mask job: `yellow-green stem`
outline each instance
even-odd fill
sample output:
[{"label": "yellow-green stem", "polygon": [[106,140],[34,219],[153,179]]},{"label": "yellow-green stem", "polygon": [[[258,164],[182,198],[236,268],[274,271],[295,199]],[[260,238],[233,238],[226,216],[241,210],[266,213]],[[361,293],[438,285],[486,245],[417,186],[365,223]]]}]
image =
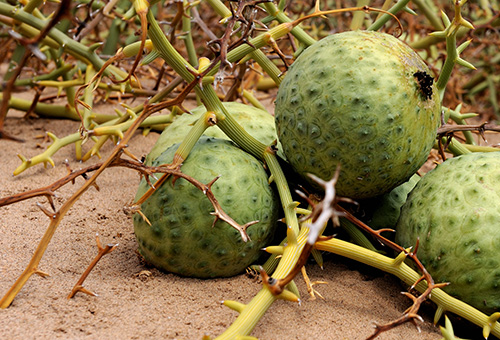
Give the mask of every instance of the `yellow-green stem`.
[{"label": "yellow-green stem", "polygon": [[[261,290],[244,308],[238,317],[226,331],[215,339],[220,340],[236,339],[239,336],[249,335],[251,332],[267,310],[278,297],[272,294],[265,285]],[[297,261],[307,240],[308,230],[307,228],[303,228],[298,236],[296,244],[289,244],[285,247],[283,255],[273,276],[273,278],[278,279],[286,277],[289,272],[293,269]]]},{"label": "yellow-green stem", "polygon": [[211,126],[215,124],[215,115],[213,112],[207,111],[196,122],[192,127],[179,146],[175,153],[174,162],[178,157],[182,162],[186,159],[194,146],[205,131],[205,130]]},{"label": "yellow-green stem", "polygon": [[[410,286],[412,286],[422,276],[404,263],[345,241],[334,238],[327,241],[316,242],[315,246],[318,250],[331,252],[338,255],[343,256],[379,269],[396,276]],[[445,310],[461,316],[483,328],[488,322],[488,316],[469,305],[457,299],[450,296],[441,289],[434,288],[429,299]],[[492,333],[498,338],[500,334],[500,324],[496,321],[492,328]],[[427,287],[427,283],[423,281],[415,286],[418,291],[423,292]]]}]

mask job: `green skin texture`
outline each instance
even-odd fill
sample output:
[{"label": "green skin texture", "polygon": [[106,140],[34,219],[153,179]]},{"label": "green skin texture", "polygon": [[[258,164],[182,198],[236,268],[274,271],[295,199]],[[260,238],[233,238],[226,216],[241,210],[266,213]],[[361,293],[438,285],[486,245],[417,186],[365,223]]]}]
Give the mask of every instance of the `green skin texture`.
[{"label": "green skin texture", "polygon": [[408,195],[421,178],[418,174],[414,174],[408,181],[398,186],[386,194],[372,198],[360,203],[362,209],[367,217],[364,218],[368,225],[374,229],[379,229],[386,228],[395,229],[400,215],[401,209],[407,199]]},{"label": "green skin texture", "polygon": [[426,99],[414,74],[420,72],[431,74],[424,61],[408,46],[393,36],[378,32],[351,31],[328,36],[306,49],[290,67],[280,86],[276,101],[275,117],[277,133],[286,157],[294,169],[306,179],[310,181],[306,174],[311,173],[325,180],[332,179],[337,164],[341,163],[341,173],[336,188],[339,195],[357,199],[375,197],[391,190],[411,177],[426,160],[435,138],[440,119],[440,104],[436,85],[431,85],[431,99]]},{"label": "green skin texture", "polygon": [[[237,102],[224,102],[223,104],[243,128],[251,135],[258,140],[265,144],[270,144],[277,139],[273,116],[263,110]],[[191,114],[184,114],[176,118],[162,133],[146,158],[145,164],[149,165],[155,159],[166,149],[172,145],[181,142],[189,132],[192,126],[207,111],[203,105],[191,110]],[[205,131],[204,135],[229,140],[226,134],[216,126],[211,126]]]},{"label": "green skin texture", "polygon": [[500,234],[498,229],[500,218],[500,152],[472,153],[446,160],[423,177],[412,191],[401,211],[401,215],[397,225],[396,242],[405,247],[414,246],[419,237],[417,256],[436,282],[450,282],[449,286],[443,289],[448,293],[486,313],[492,313],[500,310]]},{"label": "green skin texture", "polygon": [[[200,278],[225,277],[236,275],[242,272],[262,255],[262,248],[268,245],[273,236],[278,217],[279,199],[268,183],[268,176],[261,163],[229,141],[213,138],[201,137],[182,166],[182,172],[204,183],[210,183],[216,176],[221,175],[212,187],[212,191],[224,211],[241,225],[258,219],[259,223],[249,226],[247,232],[251,240],[245,243],[242,239],[240,233],[224,221],[218,220],[213,227],[214,216],[210,214],[215,209],[206,196],[198,189],[184,179],[177,179],[173,185],[171,177],[150,197],[141,205],[141,211],[153,225],[149,226],[139,214],[135,214],[133,220],[135,233],[139,246],[139,251],[147,261],[158,268],[181,275]],[[166,150],[153,162],[154,166],[170,163],[178,146],[176,143]],[[148,188],[147,183],[142,179],[136,196],[136,200],[142,196]]]}]

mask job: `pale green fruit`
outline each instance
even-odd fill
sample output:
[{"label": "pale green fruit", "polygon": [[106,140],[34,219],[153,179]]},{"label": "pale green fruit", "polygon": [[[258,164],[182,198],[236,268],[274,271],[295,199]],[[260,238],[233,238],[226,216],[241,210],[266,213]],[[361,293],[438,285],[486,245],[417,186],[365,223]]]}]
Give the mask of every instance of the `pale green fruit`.
[{"label": "pale green fruit", "polygon": [[500,152],[473,153],[446,160],[423,177],[408,196],[408,200],[403,206],[396,230],[396,242],[404,247],[415,246],[418,237],[419,241],[417,256],[436,282],[450,282],[445,291],[484,312],[491,313],[500,310]]},{"label": "pale green fruit", "polygon": [[359,199],[381,195],[409,179],[426,160],[429,152],[433,145],[440,119],[440,100],[430,72],[422,58],[407,45],[391,35],[377,32],[359,31],[350,31],[329,36],[308,47],[289,68],[280,86],[276,100],[275,117],[277,133],[287,159],[293,168],[308,181],[307,172],[326,180],[332,179],[337,165],[341,164],[341,174],[336,187],[339,195]]},{"label": "pale green fruit", "polygon": [[[223,210],[237,222],[242,225],[252,221],[259,221],[259,223],[249,226],[247,231],[251,241],[245,243],[238,231],[225,222],[218,220],[214,226],[213,206],[203,192],[184,179],[169,179],[161,186],[141,206],[141,210],[151,223],[151,227],[139,214],[134,214],[134,229],[139,246],[139,251],[148,262],[161,269],[182,275],[203,278],[232,276],[242,272],[263,254],[262,250],[272,239],[278,218],[279,200],[268,182],[268,175],[259,161],[229,141],[221,139],[202,137],[197,143],[182,166],[182,172],[206,184],[216,177],[221,176],[212,187],[213,192]],[[152,162],[153,167],[171,162],[178,144],[174,144]],[[136,200],[144,194],[148,188],[146,181],[142,180],[136,196]]]}]

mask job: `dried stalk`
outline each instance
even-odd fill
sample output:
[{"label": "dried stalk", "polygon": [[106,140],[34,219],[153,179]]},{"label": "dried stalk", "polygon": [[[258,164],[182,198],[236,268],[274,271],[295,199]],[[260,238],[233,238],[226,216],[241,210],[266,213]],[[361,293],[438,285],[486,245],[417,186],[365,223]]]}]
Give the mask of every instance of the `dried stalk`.
[{"label": "dried stalk", "polygon": [[103,247],[99,239],[98,235],[96,235],[96,241],[98,250],[98,254],[96,256],[89,265],[75,285],[70,293],[67,298],[70,299],[76,295],[76,293],[81,292],[92,296],[96,296],[98,295],[84,288],[83,284],[85,280],[88,276],[92,270],[103,256],[113,251],[119,244],[108,244]]},{"label": "dried stalk", "polygon": [[[65,215],[70,209],[86,191],[89,187],[93,185],[101,173],[105,171],[107,167],[118,159],[123,152],[133,135],[140,125],[152,112],[146,107],[142,115],[138,117],[124,135],[120,143],[116,145],[107,159],[81,187],[56,211],[52,213],[44,210],[50,219],[49,225],[27,267],[9,290],[0,301],[0,308],[7,308],[12,302],[15,297],[33,274],[47,275],[39,270],[38,266],[57,228]],[[189,84],[179,96],[167,102],[172,106],[184,102],[185,96],[195,87],[196,81]]]}]

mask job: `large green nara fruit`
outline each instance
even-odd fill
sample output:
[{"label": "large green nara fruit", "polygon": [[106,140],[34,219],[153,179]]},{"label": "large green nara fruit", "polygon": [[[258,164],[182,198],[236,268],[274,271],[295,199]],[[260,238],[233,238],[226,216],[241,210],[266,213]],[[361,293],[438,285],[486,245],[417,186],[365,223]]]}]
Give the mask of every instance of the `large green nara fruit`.
[{"label": "large green nara fruit", "polygon": [[350,31],[329,36],[312,45],[301,54],[288,70],[280,86],[276,100],[275,117],[277,133],[287,159],[295,170],[305,178],[309,172],[327,181],[333,177],[337,164],[341,163],[341,174],[336,187],[339,195],[355,198],[368,198],[383,194],[405,181],[416,172],[426,160],[435,138],[440,119],[440,100],[428,67],[415,51],[395,37],[384,33],[363,31]]},{"label": "large green nara fruit", "polygon": [[[266,145],[270,144],[277,139],[273,116],[263,110],[237,102],[223,102],[224,106],[238,123],[251,135],[258,140]],[[184,114],[176,118],[162,133],[146,158],[145,164],[150,165],[152,161],[158,157],[162,152],[173,144],[182,142],[192,127],[192,125],[206,113],[206,109],[203,105],[191,110],[191,114]],[[219,127],[215,125],[206,129],[204,135],[224,139],[229,139]]]},{"label": "large green nara fruit", "polygon": [[408,200],[402,208],[396,231],[396,242],[404,247],[415,246],[418,237],[419,241],[417,256],[436,282],[451,282],[444,290],[450,294],[486,313],[500,311],[500,152],[473,153],[446,160],[423,177],[408,196]]},{"label": "large green nara fruit", "polygon": [[[257,260],[262,253],[261,249],[268,245],[273,235],[278,216],[279,200],[268,182],[268,175],[259,161],[229,141],[215,138],[201,137],[181,167],[182,172],[206,184],[220,175],[219,179],[212,185],[212,190],[222,209],[237,222],[242,225],[252,221],[259,221],[259,223],[249,226],[247,232],[251,240],[245,243],[238,231],[222,220],[218,220],[214,225],[213,206],[203,192],[184,179],[170,179],[157,189],[141,206],[141,210],[151,223],[151,227],[138,213],[133,216],[134,230],[139,246],[139,251],[148,262],[161,269],[185,276],[204,278],[233,276],[240,273]],[[179,144],[175,144],[162,153],[152,162],[153,166],[170,163]],[[136,196],[136,200],[142,196],[148,188],[146,181],[142,179]]]}]

